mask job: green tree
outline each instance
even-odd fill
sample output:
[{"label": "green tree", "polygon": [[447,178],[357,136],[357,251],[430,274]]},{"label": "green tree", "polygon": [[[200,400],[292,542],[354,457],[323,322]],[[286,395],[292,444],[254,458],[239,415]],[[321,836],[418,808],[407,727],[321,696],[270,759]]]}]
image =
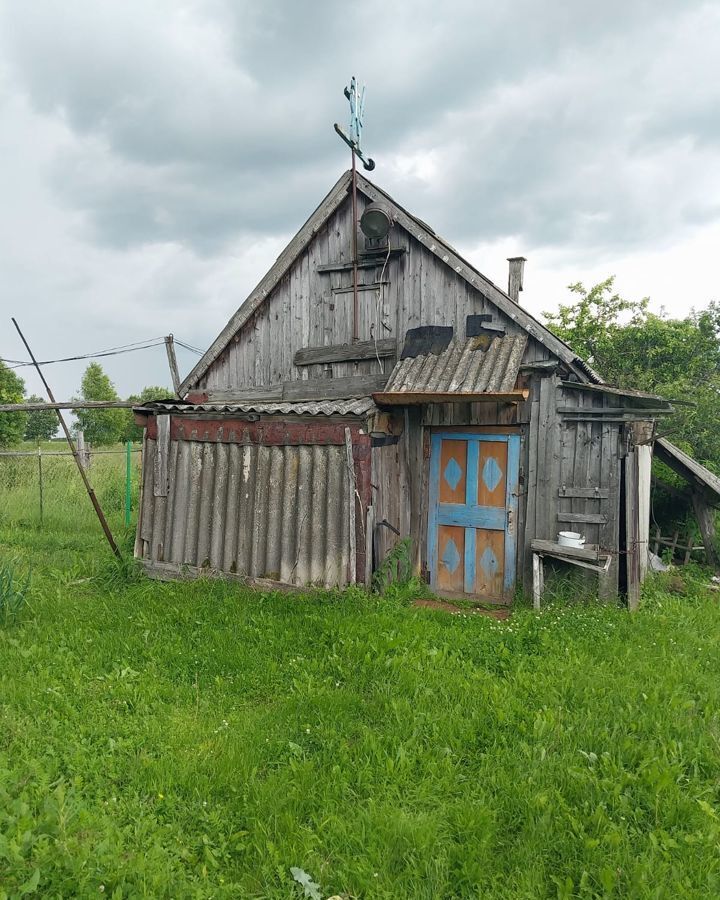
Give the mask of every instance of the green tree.
[{"label": "green tree", "polygon": [[[128,400],[135,402],[139,405],[152,400],[161,400],[175,397],[174,393],[171,389],[157,386],[148,386],[143,389],[139,395],[132,395],[128,397]],[[140,442],[143,437],[143,428],[135,424],[132,410],[128,410],[125,430],[123,436],[124,441]]]},{"label": "green tree", "polygon": [[[32,411],[28,413],[24,436],[26,441],[30,441],[38,443],[51,440],[56,434],[58,427],[58,420],[56,412],[52,409],[44,410]],[[40,403],[45,402],[43,398],[35,395],[26,398],[28,403]]]},{"label": "green tree", "polygon": [[[126,411],[122,409],[81,409],[76,411],[77,429],[84,432],[86,441],[93,446],[109,445],[122,440],[126,422]],[[99,364],[94,362],[88,365],[81,382],[81,399],[95,401],[110,401],[120,399],[112,382]]]},{"label": "green tree", "polygon": [[592,365],[611,384],[650,392],[679,401],[672,416],[661,424],[661,431],[684,449],[716,472],[720,472],[720,441],[715,423],[720,419],[720,306],[713,301],[703,310],[692,310],[686,318],[676,319],[649,312],[647,298],[637,301],[627,301],[614,292],[614,278],[609,278],[588,290],[579,282],[569,288],[577,298],[574,303],[560,306],[557,312],[544,314],[548,327],[571,346],[576,353]]},{"label": "green tree", "polygon": [[[24,434],[27,415],[23,412],[11,412],[7,413],[0,413],[0,447],[9,447],[21,442]],[[19,377],[9,368],[4,363],[0,362],[0,403],[7,404],[22,403],[25,386],[23,380]]]}]

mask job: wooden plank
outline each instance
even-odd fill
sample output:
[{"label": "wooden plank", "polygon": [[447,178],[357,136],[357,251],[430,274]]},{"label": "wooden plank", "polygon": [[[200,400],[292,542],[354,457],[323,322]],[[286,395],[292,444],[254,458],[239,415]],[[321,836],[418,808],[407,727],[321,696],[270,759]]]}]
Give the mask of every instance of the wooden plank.
[{"label": "wooden plank", "polygon": [[578,523],[604,525],[607,524],[607,516],[602,514],[576,513],[571,513],[559,512],[557,515],[557,521],[567,523]]},{"label": "wooden plank", "polygon": [[330,379],[317,379],[302,381],[286,382],[283,387],[282,400],[289,401],[335,399],[351,399],[369,396],[381,389],[387,381],[388,376],[383,373],[378,374],[350,376]]},{"label": "wooden plank", "polygon": [[283,397],[283,383],[278,384],[246,388],[233,388],[222,390],[209,391],[207,403],[214,404],[214,403],[231,405],[236,402],[240,404],[250,401],[281,401]]},{"label": "wooden plank", "polygon": [[620,498],[620,459],[619,436],[617,425],[603,423],[601,430],[601,484],[607,485],[609,493],[607,501],[601,502],[600,511],[605,513],[608,520],[606,525],[599,528],[599,544],[613,554],[608,573],[600,578],[599,599],[609,601],[617,598],[619,581],[619,568]]},{"label": "wooden plank", "polygon": [[350,547],[348,584],[356,584],[357,576],[356,513],[356,503],[358,496],[356,481],[351,432],[349,427],[344,427],[347,461],[349,500],[348,504],[349,518],[349,539]]},{"label": "wooden plank", "polygon": [[533,606],[536,611],[540,610],[542,596],[544,585],[544,574],[542,557],[537,553],[532,553],[532,560],[533,582]]},{"label": "wooden plank", "polygon": [[671,410],[664,408],[660,409],[644,408],[612,407],[581,408],[577,406],[558,406],[558,412],[562,414],[577,414],[581,409],[584,416],[595,417],[599,418],[610,415],[632,414],[637,415],[641,414],[644,416],[652,415],[669,414]]},{"label": "wooden plank", "polygon": [[383,339],[376,341],[362,341],[352,344],[339,344],[323,347],[304,347],[296,352],[294,358],[294,365],[301,366],[324,363],[328,363],[383,358],[397,355],[397,341],[393,339]]},{"label": "wooden plank", "polygon": [[549,541],[537,539],[531,542],[531,548],[533,551],[555,556],[559,558],[565,558],[590,562],[598,564],[600,560],[604,560],[611,554],[601,549],[596,545],[586,545],[583,547],[567,547],[562,545],[555,541]]},{"label": "wooden plank", "polygon": [[27,411],[50,410],[93,409],[126,409],[141,405],[138,401],[104,401],[74,400],[73,401],[32,403],[0,404],[0,412],[18,412]]},{"label": "wooden plank", "polygon": [[367,590],[369,591],[372,585],[373,565],[373,538],[375,526],[375,509],[373,503],[367,507],[365,534],[365,577],[364,582]]},{"label": "wooden plank", "polygon": [[591,488],[569,487],[562,485],[558,491],[558,496],[565,498],[595,499],[599,500],[608,499],[609,495],[609,489],[596,487]]},{"label": "wooden plank", "polygon": [[[402,255],[406,252],[404,247],[393,247],[387,252],[370,257],[364,257],[360,256],[357,263],[357,269],[375,269],[383,267],[386,259],[394,259]],[[344,262],[340,261],[317,266],[316,271],[321,274],[353,271],[353,266],[352,262]]]},{"label": "wooden plank", "polygon": [[526,499],[526,508],[524,534],[524,547],[522,573],[523,585],[528,585],[532,575],[530,542],[536,535],[536,513],[538,486],[538,446],[540,426],[539,417],[538,381],[534,378],[533,387],[533,398],[530,404],[530,417],[527,456],[527,472],[525,489]]},{"label": "wooden plank", "polygon": [[156,422],[157,429],[156,450],[154,461],[154,484],[153,493],[155,497],[165,497],[168,493],[169,476],[168,460],[170,445],[170,415],[156,415]]},{"label": "wooden plank", "polygon": [[416,392],[406,391],[373,393],[373,398],[376,403],[383,405],[411,405],[435,403],[481,403],[488,402],[492,403],[503,402],[516,403],[527,399],[530,392],[526,389],[506,392],[488,392],[484,393],[458,392]]},{"label": "wooden plank", "polygon": [[180,381],[174,345],[174,339],[172,334],[164,338],[166,350],[173,386],[176,396],[181,397],[180,390]]}]

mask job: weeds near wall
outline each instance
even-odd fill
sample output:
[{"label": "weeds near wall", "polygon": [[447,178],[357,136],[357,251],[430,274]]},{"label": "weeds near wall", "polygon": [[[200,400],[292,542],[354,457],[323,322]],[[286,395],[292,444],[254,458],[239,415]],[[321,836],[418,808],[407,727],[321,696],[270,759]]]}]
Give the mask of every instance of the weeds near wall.
[{"label": "weeds near wall", "polygon": [[23,579],[19,578],[10,564],[0,564],[0,626],[6,626],[17,621],[26,603],[27,593],[30,583],[30,573]]},{"label": "weeds near wall", "polygon": [[418,579],[413,577],[411,560],[412,542],[410,538],[403,538],[388,553],[373,575],[372,580],[372,588],[374,592],[385,595],[391,590],[395,593],[399,588],[404,592],[417,593],[421,585]]}]

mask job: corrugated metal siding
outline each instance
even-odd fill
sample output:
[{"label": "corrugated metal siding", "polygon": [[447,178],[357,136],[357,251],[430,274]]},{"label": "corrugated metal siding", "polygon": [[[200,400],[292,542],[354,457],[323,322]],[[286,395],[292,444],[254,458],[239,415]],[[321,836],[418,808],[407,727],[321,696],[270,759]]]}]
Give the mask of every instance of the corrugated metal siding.
[{"label": "corrugated metal siding", "polygon": [[345,446],[274,446],[230,444],[193,441],[171,441],[169,465],[169,492],[167,497],[154,497],[154,459],[157,442],[147,439],[145,446],[144,475],[140,531],[142,558],[153,561],[201,567],[253,577],[263,577],[295,585],[319,584],[330,587],[349,582],[349,506],[351,499]]},{"label": "corrugated metal siding", "polygon": [[399,361],[392,373],[385,389],[386,392],[435,392],[440,393],[455,392],[459,393],[504,392],[512,390],[515,386],[527,341],[526,335],[510,335],[494,338],[486,351],[481,338],[473,337],[463,341],[452,340],[445,351],[436,355],[431,353]]},{"label": "corrugated metal siding", "polygon": [[249,402],[242,404],[218,404],[208,403],[196,404],[168,401],[153,401],[137,407],[138,410],[149,410],[167,412],[201,412],[277,414],[290,415],[354,415],[361,416],[374,409],[376,405],[370,396],[351,400],[331,400],[300,402]]}]

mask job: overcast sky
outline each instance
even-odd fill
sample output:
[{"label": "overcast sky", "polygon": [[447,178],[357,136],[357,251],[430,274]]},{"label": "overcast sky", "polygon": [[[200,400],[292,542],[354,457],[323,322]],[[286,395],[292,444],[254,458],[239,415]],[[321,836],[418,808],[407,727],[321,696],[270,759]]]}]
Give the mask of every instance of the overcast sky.
[{"label": "overcast sky", "polygon": [[[604,0],[421,2],[247,2],[223,0],[155,2],[80,0],[0,0],[0,358],[25,357],[9,318],[15,314],[40,358],[78,354],[174,332],[181,339],[205,349],[349,162],[331,124],[348,118],[343,88],[354,72],[367,86],[365,148],[378,162],[371,178],[463,252],[485,274],[504,287],[508,255],[528,256],[522,303],[536,313],[569,299],[566,285],[580,279],[589,285],[615,273],[621,294],[642,297],[678,316],[715,298],[720,231],[720,5],[689,0]],[[169,380],[162,347],[102,361],[123,395]],[[47,367],[58,398],[76,393],[85,362]],[[179,350],[182,376],[198,358]],[[34,377],[21,369],[31,391],[39,387]]]}]

